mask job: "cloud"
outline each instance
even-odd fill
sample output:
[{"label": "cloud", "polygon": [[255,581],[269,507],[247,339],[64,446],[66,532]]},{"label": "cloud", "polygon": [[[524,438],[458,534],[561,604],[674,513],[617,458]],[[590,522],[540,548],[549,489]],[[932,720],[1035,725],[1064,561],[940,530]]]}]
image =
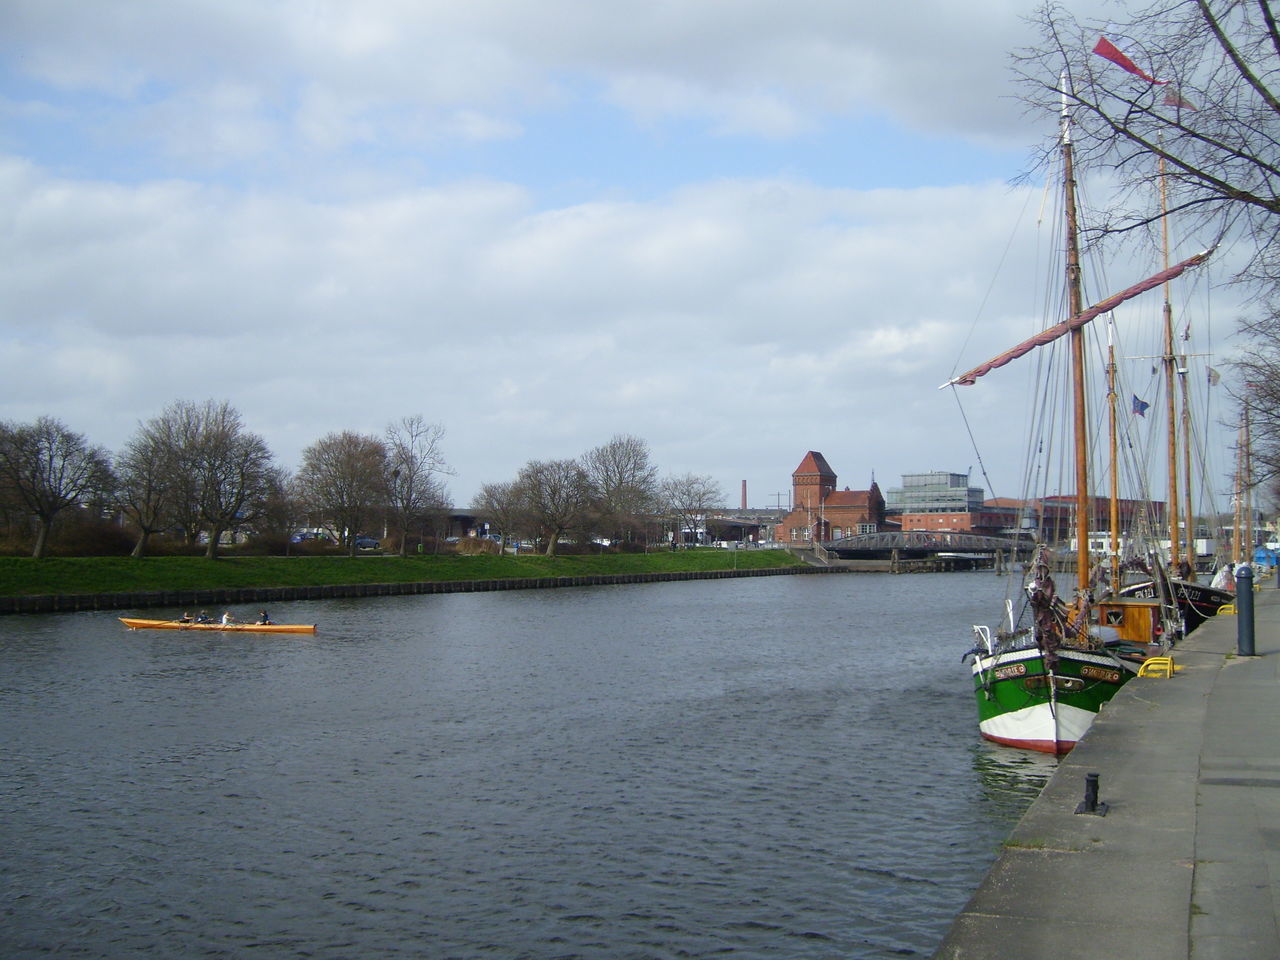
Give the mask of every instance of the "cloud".
[{"label": "cloud", "polygon": [[743,135],[772,139],[784,139],[812,130],[815,121],[803,111],[798,110],[782,96],[764,90],[748,91],[719,91],[700,86],[685,79],[655,75],[634,74],[618,77],[610,81],[607,88],[606,99],[634,115],[641,122],[649,126],[692,118],[706,122],[714,134],[720,136]]},{"label": "cloud", "polygon": [[588,203],[538,211],[513,184],[473,183],[323,204],[177,182],[128,186],[60,179],[15,159],[0,164],[0,214],[16,226],[4,244],[0,296],[8,317],[2,342],[14,395],[41,399],[5,407],[8,417],[52,411],[107,446],[119,447],[135,425],[175,399],[230,398],[290,465],[304,446],[333,429],[379,430],[397,416],[420,412],[450,429],[460,496],[481,482],[509,477],[530,457],[573,456],[621,431],[647,437],[659,453],[685,456],[686,434],[711,438],[695,458],[667,466],[701,472],[745,470],[763,444],[788,460],[799,443],[790,421],[809,408],[815,434],[846,435],[849,412],[878,407],[887,394],[930,390],[945,378],[974,300],[955,300],[954,291],[980,289],[972,274],[988,269],[997,238],[974,235],[976,210],[1017,212],[1018,193],[998,184],[943,191],[833,192],[786,181],[697,183],[652,203]]},{"label": "cloud", "polygon": [[[965,468],[975,457],[938,383],[1027,335],[1039,321],[1034,244],[1008,235],[1040,198],[963,141],[1006,144],[1033,139],[1009,99],[1003,56],[1021,41],[1020,4],[833,5],[819,0],[636,4],[453,2],[73,4],[66,0],[13,0],[0,10],[0,45],[14,89],[0,89],[10,126],[0,166],[0,374],[7,386],[0,418],[60,417],[96,442],[118,450],[137,424],[175,400],[229,399],[291,468],[305,446],[336,429],[380,433],[388,422],[416,412],[445,425],[454,497],[464,504],[481,482],[509,479],[527,459],[575,456],[621,432],[646,438],[664,470],[712,474],[730,491],[747,478],[755,504],[782,488],[805,449],[822,449],[846,482],[894,484],[902,471]],[[1020,464],[1021,375],[965,399],[1006,476]],[[734,160],[757,153],[766,158],[745,176]]]},{"label": "cloud", "polygon": [[70,0],[12,0],[0,16],[0,48],[22,53],[12,63],[28,76],[68,93],[93,94],[123,105],[131,102],[175,135],[162,139],[170,151],[181,141],[225,161],[242,159],[247,149],[267,154],[283,142],[327,151],[367,142],[397,144],[435,136],[508,136],[526,126],[529,111],[560,109],[593,96],[626,110],[644,124],[699,121],[709,133],[778,139],[801,136],[825,124],[869,114],[892,116],[920,131],[1023,146],[1027,125],[1008,93],[1007,53],[1031,39],[1022,0],[977,5],[925,0],[909,5],[834,5],[821,0],[764,0],[606,5],[580,0],[553,0],[535,5],[484,0],[467,4],[374,0],[354,6],[293,0],[266,5],[249,0],[175,4],[128,2],[88,5]]}]

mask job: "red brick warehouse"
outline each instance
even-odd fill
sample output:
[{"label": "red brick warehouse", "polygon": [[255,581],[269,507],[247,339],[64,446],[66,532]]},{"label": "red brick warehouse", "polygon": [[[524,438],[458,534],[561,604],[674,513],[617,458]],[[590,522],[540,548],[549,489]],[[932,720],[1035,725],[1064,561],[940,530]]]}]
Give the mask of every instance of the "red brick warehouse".
[{"label": "red brick warehouse", "polygon": [[786,542],[823,542],[861,534],[878,532],[884,525],[885,501],[874,479],[868,490],[836,490],[837,476],[820,452],[810,450],[793,473],[792,509],[778,525],[777,539]]}]

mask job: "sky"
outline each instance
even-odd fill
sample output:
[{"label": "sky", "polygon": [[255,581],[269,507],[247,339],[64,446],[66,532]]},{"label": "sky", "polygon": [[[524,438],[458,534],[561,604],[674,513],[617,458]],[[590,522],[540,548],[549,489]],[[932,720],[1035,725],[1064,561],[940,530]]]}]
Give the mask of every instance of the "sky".
[{"label": "sky", "polygon": [[1020,182],[1051,120],[1025,116],[1009,71],[1009,53],[1034,41],[1027,2],[832,3],[827,0],[472,1],[150,0],[5,0],[0,18],[0,419],[26,422],[48,414],[112,452],[173,401],[228,400],[289,470],[325,434],[348,430],[380,436],[391,422],[416,414],[443,426],[451,499],[464,507],[482,483],[511,480],[528,460],[575,457],[621,433],[645,439],[661,473],[711,475],[733,505],[786,506],[791,473],[809,449],[823,452],[844,486],[893,488],[905,472],[969,470],[990,495],[1018,495],[1026,379],[1009,374],[966,396],[963,410],[939,384],[1045,326],[1033,280],[1043,270],[1032,238],[1043,192],[1035,177]]}]

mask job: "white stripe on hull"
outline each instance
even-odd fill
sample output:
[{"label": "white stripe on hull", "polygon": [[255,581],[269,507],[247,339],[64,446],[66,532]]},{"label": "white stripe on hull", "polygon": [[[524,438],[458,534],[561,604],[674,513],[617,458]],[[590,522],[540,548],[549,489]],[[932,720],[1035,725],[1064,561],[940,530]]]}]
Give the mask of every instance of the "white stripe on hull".
[{"label": "white stripe on hull", "polygon": [[[980,723],[980,731],[986,737],[1001,743],[1049,752],[1064,752],[1084,735],[1095,717],[1095,713],[1060,702],[1051,707],[1047,702],[992,717]],[[1054,745],[1060,745],[1056,751]]]},{"label": "white stripe on hull", "polygon": [[[980,654],[974,657],[972,669],[973,675],[980,675],[997,667],[1019,662],[1024,662],[1042,658],[1043,654],[1036,646],[990,654]],[[1059,659],[1113,669],[1126,669],[1125,665],[1105,653],[1095,653],[1065,648],[1058,651]]]}]

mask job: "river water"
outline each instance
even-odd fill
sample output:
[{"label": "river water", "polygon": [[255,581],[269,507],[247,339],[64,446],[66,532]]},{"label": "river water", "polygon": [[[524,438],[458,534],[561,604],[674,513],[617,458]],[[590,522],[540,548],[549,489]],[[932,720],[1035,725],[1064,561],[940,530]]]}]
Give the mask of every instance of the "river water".
[{"label": "river water", "polygon": [[813,576],[297,603],[271,607],[277,622],[318,622],[316,636],[127,632],[112,613],[0,617],[0,875],[5,901],[0,957],[425,958],[817,958],[929,956],[995,857],[1007,833],[1053,769],[1050,758],[990,747],[979,739],[964,652],[969,625],[995,617],[1005,583],[989,573]]}]

